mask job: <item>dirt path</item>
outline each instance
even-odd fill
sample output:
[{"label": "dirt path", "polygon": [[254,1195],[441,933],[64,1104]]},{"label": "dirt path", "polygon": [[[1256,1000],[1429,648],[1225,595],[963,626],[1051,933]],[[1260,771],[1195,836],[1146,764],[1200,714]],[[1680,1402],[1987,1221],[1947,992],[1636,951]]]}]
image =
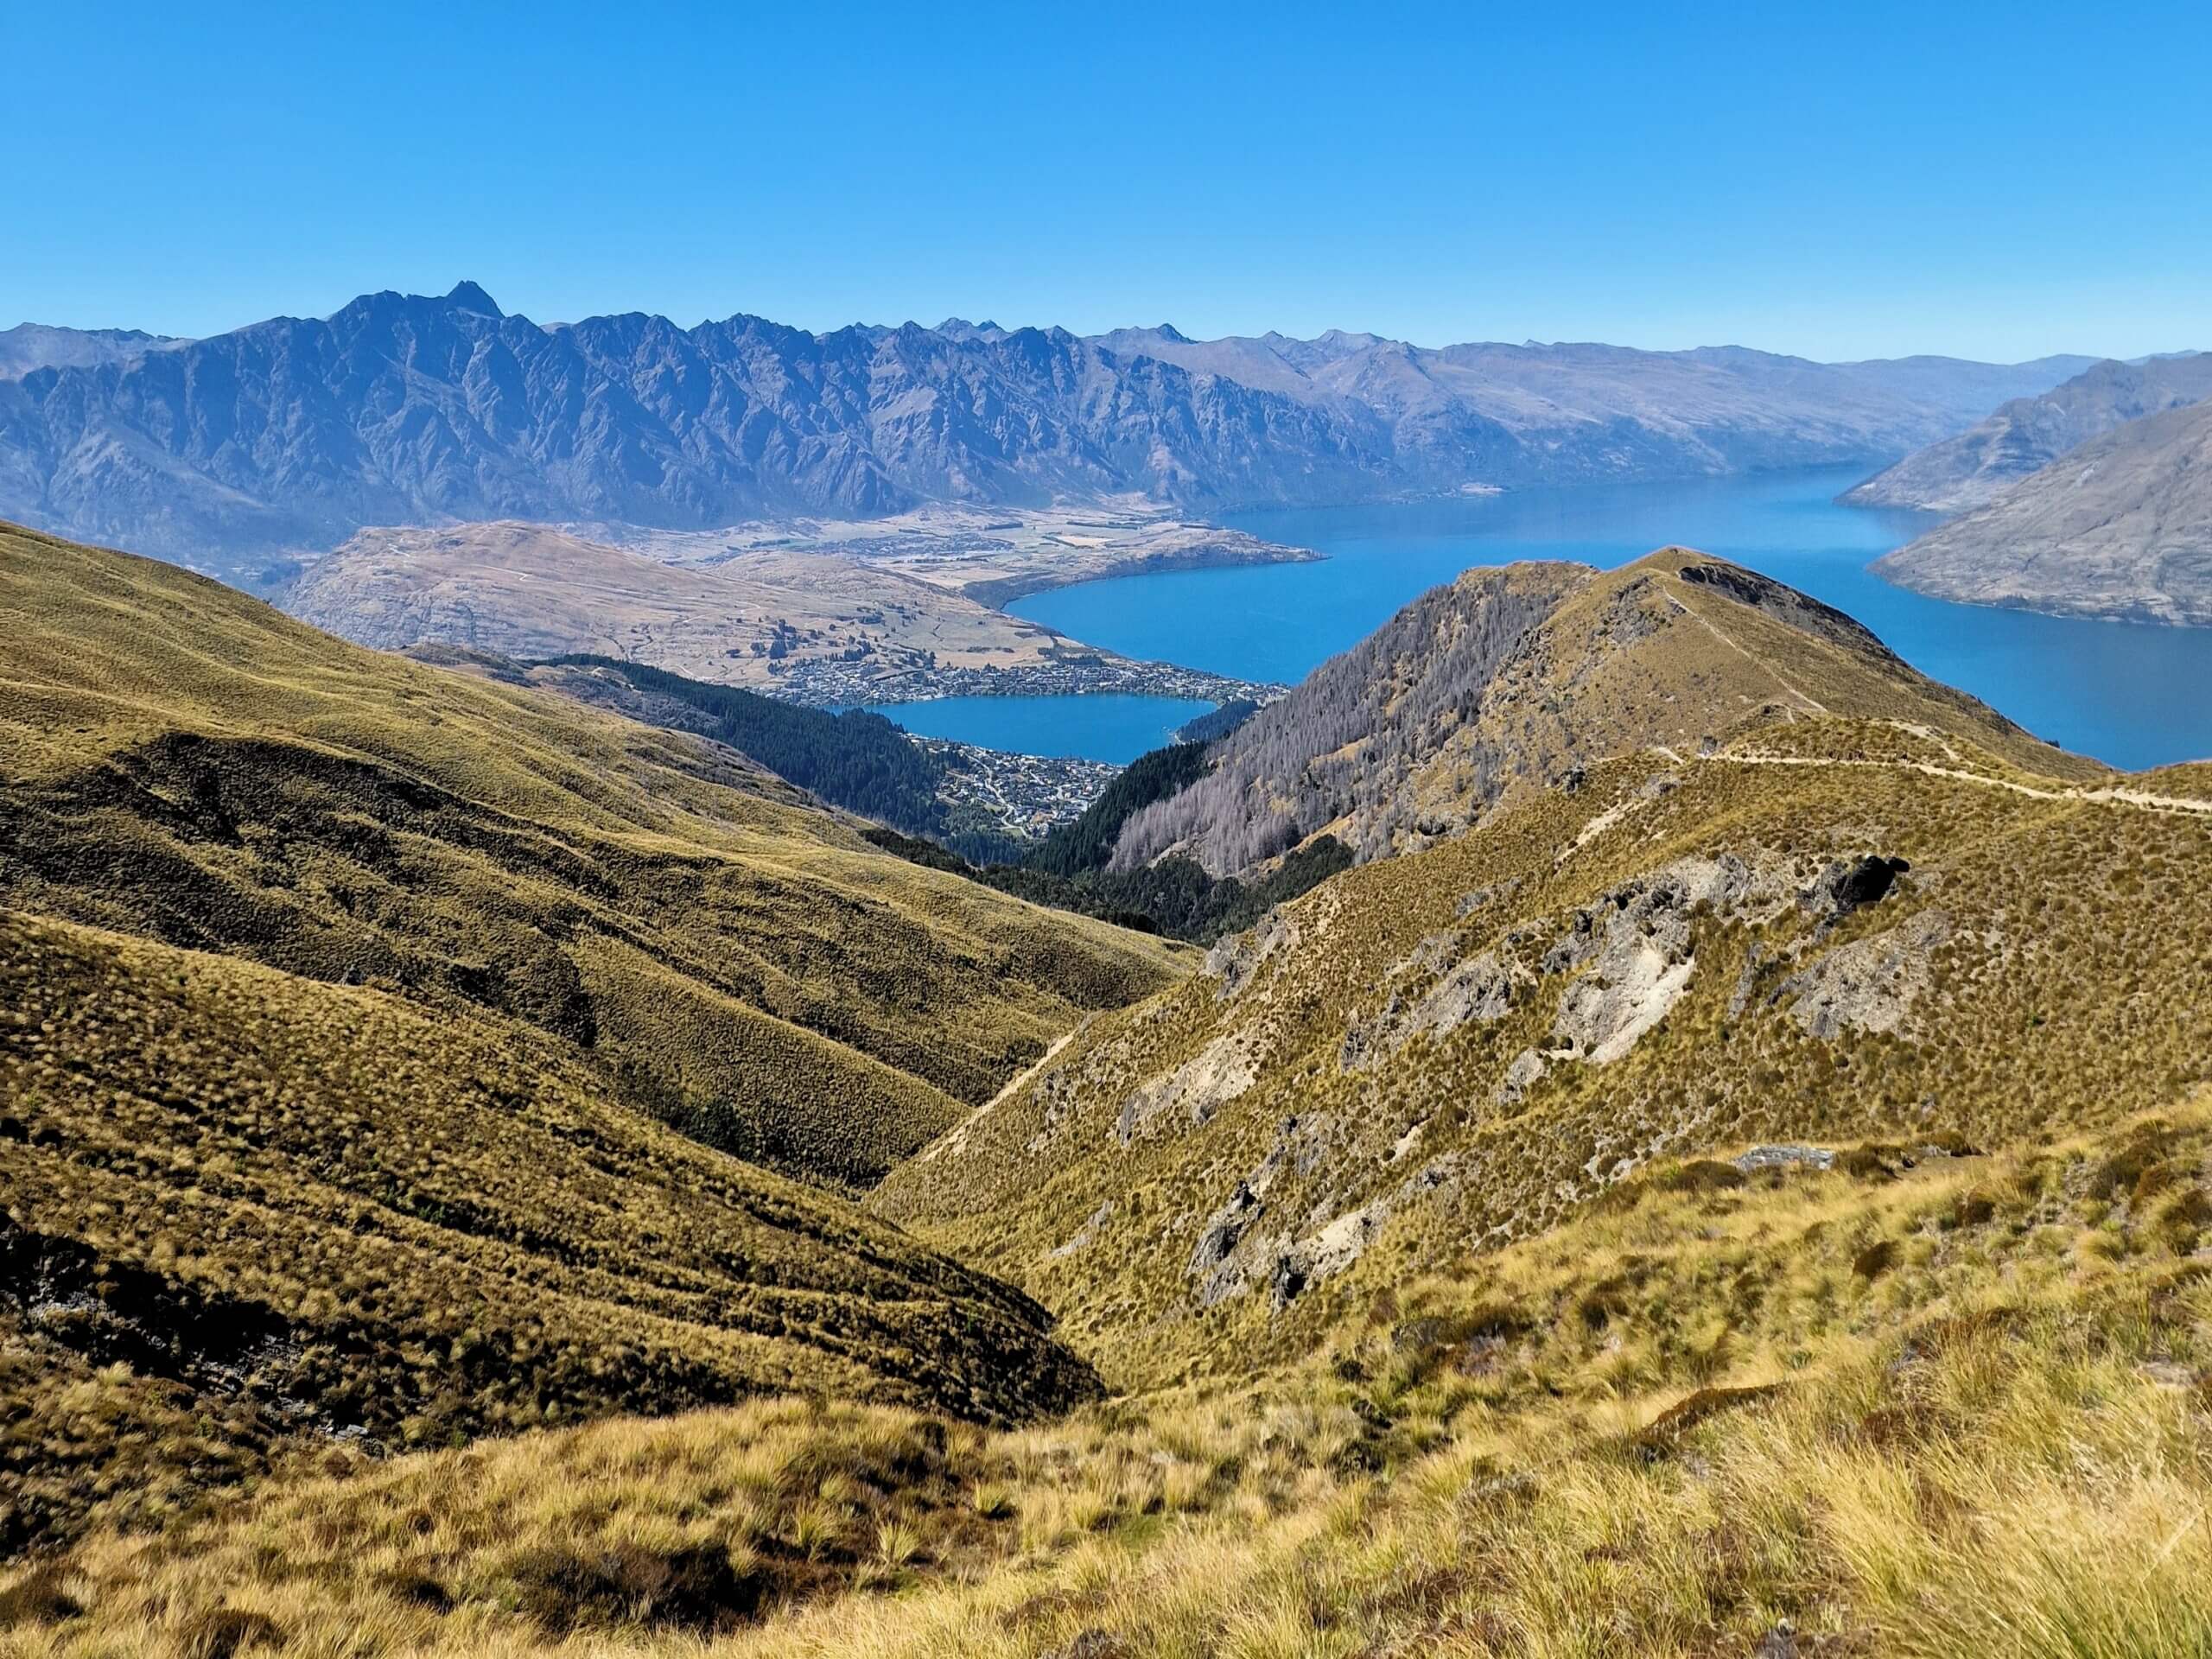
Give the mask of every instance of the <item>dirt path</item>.
[{"label": "dirt path", "polygon": [[914,1156],[914,1163],[931,1162],[943,1150],[960,1151],[971,1128],[982,1116],[1016,1094],[1042,1071],[1084,1027],[1080,1025],[1055,1039],[1036,1062],[1008,1081],[993,1098],[970,1113],[969,1116],[930,1143]]},{"label": "dirt path", "polygon": [[1700,757],[1700,763],[1904,770],[2005,791],[2041,800],[2127,805],[2142,809],[2212,816],[2212,799],[2168,796],[2124,786],[2043,788],[1961,769],[1937,766],[1931,762],[1836,760],[1819,757],[1747,754],[1719,754]]}]

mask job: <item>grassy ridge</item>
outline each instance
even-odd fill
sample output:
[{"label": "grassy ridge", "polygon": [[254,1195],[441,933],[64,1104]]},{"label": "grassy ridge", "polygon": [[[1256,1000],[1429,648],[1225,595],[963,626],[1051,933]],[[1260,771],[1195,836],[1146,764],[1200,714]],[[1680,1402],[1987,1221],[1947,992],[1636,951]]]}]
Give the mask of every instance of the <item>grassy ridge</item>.
[{"label": "grassy ridge", "polygon": [[860,1395],[1000,1419],[1056,1408],[1096,1388],[1087,1366],[1050,1343],[1041,1308],[928,1252],[841,1200],[969,1110],[1080,1018],[1168,981],[1178,965],[1158,944],[885,857],[841,818],[728,750],[515,689],[354,648],[175,568],[0,528],[0,1192],[1,1551],[66,1537],[100,1512],[150,1523],[334,1435],[407,1446],[625,1411],[665,1412],[772,1392]]},{"label": "grassy ridge", "polygon": [[942,839],[947,828],[945,805],[938,796],[943,767],[883,716],[856,709],[839,714],[786,703],[737,688],[705,683],[641,664],[602,656],[575,654],[550,658],[550,666],[600,668],[619,675],[639,691],[679,702],[700,715],[700,729],[830,804],[877,819],[908,834]]},{"label": "grassy ridge", "polygon": [[[321,985],[261,968],[0,911],[0,1173],[8,1198],[0,1320],[53,1383],[66,1379],[102,1404],[70,1406],[65,1422],[112,1414],[107,1435],[48,1428],[19,1442],[0,1503],[0,1542],[10,1550],[65,1532],[107,1498],[157,1517],[168,1487],[204,1478],[191,1435],[167,1440],[162,1413],[189,1407],[238,1415],[248,1454],[303,1428],[407,1446],[610,1412],[665,1411],[773,1390],[904,1397],[995,1417],[1077,1399],[1090,1387],[1085,1369],[1042,1339],[1038,1309],[817,1192],[716,1154],[606,1101],[595,1078],[556,1041],[519,1024],[442,1014],[368,989]],[[52,1392],[18,1374],[0,1409],[41,1421]],[[253,1457],[229,1456],[212,1478],[241,1473]]]},{"label": "grassy ridge", "polygon": [[370,982],[436,1006],[460,1002],[534,1024],[586,1051],[625,1091],[739,1153],[855,1190],[989,1093],[1085,1012],[1132,999],[1170,972],[1160,950],[1121,931],[1043,913],[880,855],[774,778],[694,739],[580,709],[561,699],[410,664],[334,641],[228,590],[162,565],[0,531],[0,762],[14,808],[0,828],[0,899],[95,925],[237,955],[328,982]]},{"label": "grassy ridge", "polygon": [[[1037,1294],[1113,1380],[1133,1386],[1299,1353],[1374,1289],[1422,1271],[1468,1236],[1501,1243],[1554,1227],[1647,1158],[1736,1139],[1958,1134],[1986,1145],[2152,1107],[2204,1080],[2212,1027],[2212,817],[2076,795],[1934,728],[1809,715],[1777,721],[1758,714],[1704,760],[1638,753],[1590,767],[1578,791],[1541,794],[1442,847],[1351,869],[1215,953],[1206,974],[1128,1012],[1095,1020],[1021,1089],[888,1179],[870,1201],[906,1227]],[[1812,893],[1826,868],[1876,852],[1911,867],[1883,899],[1842,914]],[[1743,891],[1697,896],[1733,860]]]}]

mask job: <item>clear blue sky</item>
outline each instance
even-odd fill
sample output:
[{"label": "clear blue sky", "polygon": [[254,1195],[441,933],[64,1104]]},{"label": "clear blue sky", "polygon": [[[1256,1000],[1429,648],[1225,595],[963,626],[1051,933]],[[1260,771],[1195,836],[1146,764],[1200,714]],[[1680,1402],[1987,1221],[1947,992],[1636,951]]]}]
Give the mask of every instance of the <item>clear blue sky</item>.
[{"label": "clear blue sky", "polygon": [[1936,351],[2007,359],[2064,349],[2123,354],[2212,344],[2212,6],[2113,3],[1430,6],[938,6],[381,3],[358,7],[0,3],[0,43],[15,114],[0,179],[0,327],[20,319],[205,334],[272,314],[325,315],[364,289],[443,290],[465,276],[540,321],[636,308],[691,321],[745,310],[810,327],[960,315],[1078,328],[1169,320],[1189,334],[1366,328],[1418,340],[1599,339],[1657,347],[1734,341],[1826,358]]}]

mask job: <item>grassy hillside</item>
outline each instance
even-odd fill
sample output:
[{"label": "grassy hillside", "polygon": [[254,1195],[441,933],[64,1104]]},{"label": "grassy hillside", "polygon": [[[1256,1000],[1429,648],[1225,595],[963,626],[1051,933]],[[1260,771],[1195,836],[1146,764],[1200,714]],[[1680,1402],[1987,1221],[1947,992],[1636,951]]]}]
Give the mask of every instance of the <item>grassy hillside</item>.
[{"label": "grassy hillside", "polygon": [[[1096,1020],[1020,1090],[893,1173],[870,1203],[928,1239],[1028,1289],[1059,1313],[1071,1339],[1124,1386],[1231,1370],[1302,1351],[1363,1298],[1428,1268],[1469,1238],[1499,1244],[1555,1226],[1648,1160],[1735,1140],[1878,1135],[1999,1144],[2158,1105],[2206,1077],[2212,1022],[2212,813],[2179,788],[2160,792],[2055,755],[2052,777],[2023,770],[2028,741],[1988,727],[2002,750],[1976,745],[1974,707],[1950,729],[1809,712],[1844,690],[1879,709],[1878,686],[1848,687],[1804,649],[1751,666],[1789,677],[1798,700],[1757,703],[1710,745],[1637,751],[1586,766],[1574,788],[1527,794],[1456,841],[1353,869],[1214,950],[1205,974],[1124,1013]],[[1897,715],[1942,715],[1910,676],[1891,694]],[[1766,650],[1758,615],[1737,620],[1728,649]],[[1586,677],[1578,710],[1627,682],[1602,671]]]},{"label": "grassy hillside", "polygon": [[1058,1408],[1096,1389],[1089,1368],[1050,1343],[1040,1308],[929,1253],[840,1200],[980,1103],[1081,1018],[1172,980],[1178,964],[1157,943],[1032,906],[880,854],[842,819],[724,747],[346,645],[173,567],[0,529],[0,1414],[10,1428],[0,1480],[0,1554],[67,1534],[111,1506],[147,1521],[334,1435],[400,1446],[620,1411],[662,1412],[776,1390],[868,1395],[999,1419]]},{"label": "grassy hillside", "polygon": [[996,1088],[1086,1013],[1132,1000],[1173,973],[1161,947],[1097,924],[1046,913],[878,853],[856,831],[726,748],[580,709],[566,701],[347,646],[229,590],[165,566],[0,530],[0,766],[13,809],[0,829],[0,901],[190,947],[225,951],[327,982],[374,984],[435,1006],[466,1006],[527,1021],[583,1049],[624,1096],[737,1154],[856,1191]]},{"label": "grassy hillside", "polygon": [[1834,1167],[1739,1172],[1732,1160],[1658,1159],[1553,1235],[1441,1263],[1442,1273],[1378,1291],[1320,1349],[1273,1373],[1085,1407],[1061,1423],[999,1433],[903,1409],[756,1404],[648,1424],[615,1422],[375,1462],[347,1452],[153,1538],[107,1533],[0,1583],[0,1652],[82,1655],[236,1650],[504,1656],[569,1643],[637,1651],[882,1659],[1369,1656],[1827,1654],[2138,1659],[2202,1651],[2212,1637],[2212,1281],[2198,1252],[2212,1219],[2212,1116],[2190,1105],[2004,1154],[1945,1156],[1852,1147]]},{"label": "grassy hillside", "polygon": [[[1278,909],[1132,1006],[1096,1010],[988,1103],[905,1160],[870,1194],[869,1215],[675,1135],[607,1092],[614,1071],[545,1001],[508,1004],[442,980],[310,981],[269,962],[283,931],[231,930],[232,955],[0,912],[0,1524],[48,1547],[0,1571],[0,1656],[555,1651],[817,1659],[1382,1659],[1382,1655],[2158,1659],[2212,1649],[2212,772],[2187,766],[2126,778],[2048,748],[1904,668],[1847,620],[1681,553],[1576,585],[1457,728],[1470,746],[1521,734],[1471,829],[1427,849],[1368,861]],[[523,719],[585,721],[546,753],[608,744],[589,870],[644,844],[747,861],[782,846],[796,880],[880,883],[878,900],[944,918],[1030,913],[927,870],[886,862],[728,760],[529,699],[481,705]],[[162,784],[137,817],[193,849],[217,842],[234,791]],[[1438,801],[1466,747],[1452,731],[1411,762]],[[570,874],[599,926],[632,888]],[[86,715],[21,722],[55,748],[98,728]],[[824,923],[825,963],[880,911]],[[138,890],[94,880],[51,888],[71,904]],[[501,915],[496,882],[454,901]]]},{"label": "grassy hillside", "polygon": [[606,1099],[597,1078],[558,1043],[513,1021],[430,1011],[374,989],[321,985],[260,967],[0,911],[0,1185],[8,1196],[0,1242],[0,1407],[12,1429],[0,1504],[0,1554],[68,1531],[89,1508],[118,1504],[134,1522],[157,1519],[198,1484],[238,1478],[300,1435],[406,1446],[620,1411],[657,1413],[776,1390],[899,1399],[995,1418],[1070,1403],[1095,1388],[1085,1367],[1044,1339],[1039,1310],[824,1195],[703,1148]]}]

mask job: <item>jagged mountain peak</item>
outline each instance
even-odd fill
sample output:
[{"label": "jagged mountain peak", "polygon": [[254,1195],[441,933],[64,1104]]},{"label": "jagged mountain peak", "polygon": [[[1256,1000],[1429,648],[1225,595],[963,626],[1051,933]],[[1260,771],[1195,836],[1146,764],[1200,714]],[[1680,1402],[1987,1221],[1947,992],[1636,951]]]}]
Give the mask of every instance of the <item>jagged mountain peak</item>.
[{"label": "jagged mountain peak", "polygon": [[497,318],[505,315],[499,307],[480,286],[473,281],[464,279],[457,283],[445,296],[446,303],[457,308],[479,313]]}]

